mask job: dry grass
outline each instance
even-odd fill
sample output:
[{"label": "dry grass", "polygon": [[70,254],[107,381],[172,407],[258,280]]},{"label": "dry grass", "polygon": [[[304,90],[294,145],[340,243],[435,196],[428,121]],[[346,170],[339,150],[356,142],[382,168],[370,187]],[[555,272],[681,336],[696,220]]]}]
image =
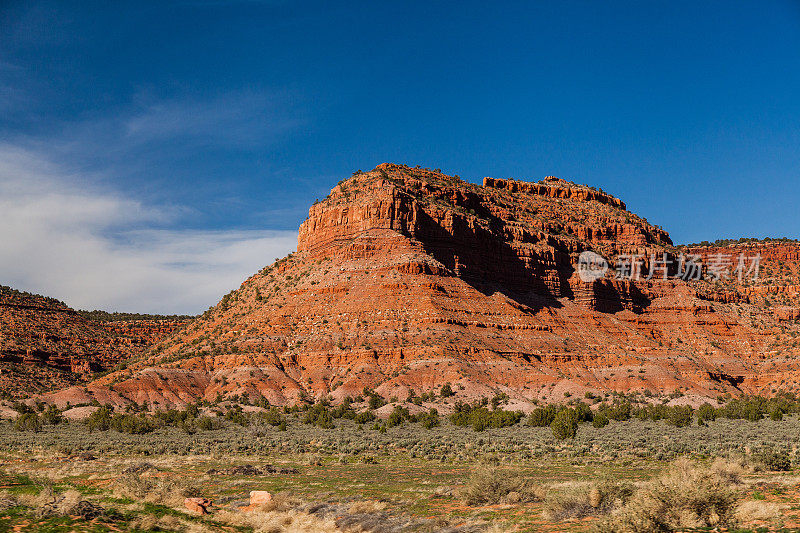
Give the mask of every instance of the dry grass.
[{"label": "dry grass", "polygon": [[629,484],[623,484],[608,480],[604,480],[597,483],[569,483],[558,486],[547,492],[543,514],[545,519],[559,521],[568,519],[605,514],[624,505],[634,492],[634,487]]},{"label": "dry grass", "polygon": [[191,484],[170,478],[140,476],[136,474],[127,474],[116,479],[109,485],[115,497],[126,498],[136,501],[140,501],[177,508],[182,508],[185,497],[202,496],[202,491]]},{"label": "dry grass", "polygon": [[332,519],[317,517],[296,509],[286,511],[274,510],[265,511],[259,509],[245,512],[233,512],[225,510],[218,511],[214,516],[215,520],[232,526],[248,528],[253,528],[254,533],[330,533],[341,531]]},{"label": "dry grass", "polygon": [[364,514],[377,513],[385,510],[387,506],[386,502],[382,502],[367,500],[363,501],[357,501],[350,505],[349,509],[349,513],[354,514]]},{"label": "dry grass", "polygon": [[774,503],[754,500],[749,500],[742,503],[736,508],[735,515],[737,519],[742,523],[757,521],[771,522],[780,518],[783,506]]},{"label": "dry grass", "polygon": [[173,515],[168,515],[158,516],[150,514],[144,514],[138,516],[129,523],[129,528],[136,531],[172,531],[184,533],[211,533],[212,530],[200,524],[181,520]]},{"label": "dry grass", "polygon": [[542,487],[534,486],[532,482],[521,474],[498,468],[484,468],[473,473],[460,493],[468,505],[527,502],[541,500],[544,494]]}]

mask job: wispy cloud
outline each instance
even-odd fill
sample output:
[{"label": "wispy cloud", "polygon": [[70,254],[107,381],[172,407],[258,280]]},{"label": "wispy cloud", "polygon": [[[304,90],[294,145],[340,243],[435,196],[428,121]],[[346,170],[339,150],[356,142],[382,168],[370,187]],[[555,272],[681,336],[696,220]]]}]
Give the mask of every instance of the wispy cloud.
[{"label": "wispy cloud", "polygon": [[179,138],[185,141],[205,141],[218,146],[246,147],[263,145],[273,142],[275,137],[299,125],[303,119],[286,111],[291,108],[280,94],[269,92],[245,92],[228,93],[207,99],[160,99],[150,100],[145,97],[138,98],[139,103],[124,122],[124,136],[122,140],[127,143],[145,143]]},{"label": "wispy cloud", "polygon": [[173,313],[196,313],[217,301],[222,294],[235,287],[248,275],[296,247],[296,233],[249,230],[216,231],[175,229],[187,212],[182,206],[148,205],[114,191],[100,189],[84,176],[51,161],[48,154],[8,144],[0,145],[0,282],[63,299],[74,307]]}]

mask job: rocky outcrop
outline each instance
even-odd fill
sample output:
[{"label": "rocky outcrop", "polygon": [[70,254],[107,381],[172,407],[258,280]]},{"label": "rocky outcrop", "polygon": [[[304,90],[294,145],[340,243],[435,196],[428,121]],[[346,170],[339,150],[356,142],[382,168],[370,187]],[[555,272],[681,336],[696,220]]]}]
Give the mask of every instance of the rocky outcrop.
[{"label": "rocky outcrop", "polygon": [[[492,187],[480,187],[427,170],[384,164],[371,173],[356,176],[334,188],[326,200],[312,207],[299,232],[298,253],[307,252],[311,258],[323,258],[335,254],[337,258],[354,260],[371,257],[390,257],[398,250],[406,250],[408,254],[424,254],[424,268],[448,273],[481,285],[496,284],[522,292],[532,291],[541,296],[556,298],[572,295],[574,288],[569,281],[574,272],[574,264],[579,253],[591,248],[612,257],[627,253],[649,258],[651,254],[662,253],[671,242],[667,233],[624,210],[624,203],[608,195],[559,180],[534,183],[485,179]],[[608,287],[598,286],[600,294],[584,301],[605,301],[609,294]],[[624,294],[625,306],[631,307],[630,298]]]},{"label": "rocky outcrop", "polygon": [[756,241],[733,242],[724,245],[690,246],[680,251],[698,256],[705,266],[706,275],[712,264],[719,268],[719,278],[709,289],[706,296],[710,300],[731,302],[738,301],[762,305],[800,306],[800,242],[766,240]]},{"label": "rocky outcrop", "polygon": [[578,186],[552,176],[550,176],[537,183],[504,179],[484,178],[483,186],[515,192],[521,192],[526,194],[539,195],[551,198],[558,198],[581,201],[593,201],[609,205],[623,210],[627,207],[621,200],[603,192],[583,186]]},{"label": "rocky outcrop", "polygon": [[774,310],[775,317],[778,321],[785,322],[792,322],[800,320],[800,307],[780,307]]},{"label": "rocky outcrop", "polygon": [[[279,405],[293,403],[306,396],[343,398],[371,387],[388,397],[438,390],[446,382],[453,386],[458,401],[505,392],[519,402],[563,399],[565,394],[617,390],[683,391],[703,398],[729,393],[793,390],[797,382],[780,378],[777,370],[793,373],[789,357],[799,351],[766,308],[750,303],[738,288],[702,280],[686,281],[649,274],[659,257],[674,261],[679,254],[666,232],[625,209],[622,201],[594,189],[550,178],[534,183],[487,179],[482,187],[433,170],[386,164],[341,181],[324,200],[312,206],[299,231],[298,251],[254,274],[203,316],[179,330],[144,359],[88,385],[51,396],[51,401],[81,403],[95,398],[102,403],[146,402],[152,407],[245,396]],[[581,252],[592,251],[609,260],[609,270],[597,280],[584,281],[576,270]],[[622,256],[634,257],[644,275],[632,280],[615,275]]]}]

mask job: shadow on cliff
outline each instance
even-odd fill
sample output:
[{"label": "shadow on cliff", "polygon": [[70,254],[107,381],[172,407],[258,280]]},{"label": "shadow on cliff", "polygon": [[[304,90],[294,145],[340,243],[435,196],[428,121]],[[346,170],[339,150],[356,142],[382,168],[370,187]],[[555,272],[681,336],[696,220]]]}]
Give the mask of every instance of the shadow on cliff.
[{"label": "shadow on cliff", "polygon": [[636,314],[641,314],[651,303],[647,295],[642,292],[635,284],[621,286],[613,283],[608,280],[601,280],[593,283],[593,290],[595,302],[593,307],[597,311],[604,313],[616,313],[628,308]]},{"label": "shadow on cliff", "polygon": [[465,217],[454,215],[453,227],[450,232],[423,210],[418,210],[414,238],[420,241],[425,251],[478,291],[488,296],[498,292],[536,312],[547,307],[559,308],[564,306],[555,298],[572,295],[568,280],[573,270],[568,260],[559,265],[558,258],[564,256],[556,254],[556,269],[546,268],[543,261],[535,261],[531,267],[517,255],[517,251],[503,238],[503,222],[495,217],[489,216],[490,230],[479,227],[470,227]]}]

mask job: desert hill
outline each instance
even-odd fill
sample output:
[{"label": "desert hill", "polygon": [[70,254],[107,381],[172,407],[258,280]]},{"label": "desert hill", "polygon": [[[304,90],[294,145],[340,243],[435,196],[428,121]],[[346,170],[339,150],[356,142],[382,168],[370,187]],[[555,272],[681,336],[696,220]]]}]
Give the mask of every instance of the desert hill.
[{"label": "desert hill", "polygon": [[96,321],[52,298],[15,290],[5,286],[0,286],[0,390],[7,396],[12,397],[88,381],[95,373],[109,370],[122,361],[140,356],[150,344],[172,333],[185,323],[185,319],[156,320],[152,317],[148,320]]},{"label": "desert hill", "polygon": [[[327,395],[340,399],[372,387],[388,398],[435,391],[448,382],[461,400],[503,392],[524,406],[531,400],[559,401],[570,395],[608,391],[647,391],[653,395],[680,394],[697,399],[728,393],[770,393],[777,390],[797,390],[797,325],[747,295],[752,287],[715,281],[677,279],[675,262],[685,250],[674,247],[668,233],[627,210],[624,202],[600,190],[550,177],[536,182],[486,178],[482,187],[436,171],[386,163],[340,182],[324,200],[313,205],[300,229],[297,252],[254,274],[202,316],[151,350],[150,356],[91,384],[87,391],[75,388],[49,397],[59,403],[95,400],[120,404],[132,402],[161,406],[245,396],[278,404]],[[576,266],[583,251],[593,251],[610,260],[609,269],[601,279],[582,281]],[[622,256],[636,257],[644,274],[656,271],[655,257],[670,262],[665,274],[617,279],[614,272]]]}]

